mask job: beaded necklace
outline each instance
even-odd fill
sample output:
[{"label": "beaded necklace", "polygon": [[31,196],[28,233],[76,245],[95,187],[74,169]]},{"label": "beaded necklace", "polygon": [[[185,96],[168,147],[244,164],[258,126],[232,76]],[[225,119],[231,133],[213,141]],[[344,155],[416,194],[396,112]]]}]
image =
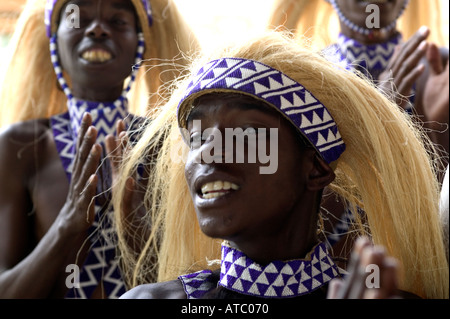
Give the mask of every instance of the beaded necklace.
[{"label": "beaded necklace", "polygon": [[188,299],[196,299],[200,298],[217,285],[245,295],[262,298],[293,298],[308,294],[329,283],[332,279],[340,276],[340,271],[330,256],[324,243],[318,243],[304,259],[284,261],[274,261],[264,266],[253,261],[242,252],[232,247],[226,241],[222,245],[222,252],[220,278],[217,284],[211,281],[212,270],[205,270],[191,274],[185,275],[179,277],[183,284]]},{"label": "beaded necklace", "polygon": [[388,25],[382,28],[366,28],[359,26],[354,23],[343,13],[338,4],[336,0],[328,0],[333,7],[336,12],[338,16],[340,21],[344,23],[347,27],[354,31],[369,37],[369,38],[373,38],[377,34],[387,34],[395,28],[398,19],[404,12],[410,0],[404,0],[403,5],[396,18]]}]

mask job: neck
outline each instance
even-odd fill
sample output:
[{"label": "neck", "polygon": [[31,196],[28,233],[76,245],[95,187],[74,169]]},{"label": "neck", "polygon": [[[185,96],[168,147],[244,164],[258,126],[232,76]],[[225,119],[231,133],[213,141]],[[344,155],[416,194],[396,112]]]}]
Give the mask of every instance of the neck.
[{"label": "neck", "polygon": [[114,88],[110,88],[105,90],[100,90],[97,88],[93,88],[79,87],[75,85],[73,86],[72,91],[73,96],[78,100],[97,102],[112,102],[116,100],[121,96],[123,89],[123,83]]},{"label": "neck", "polygon": [[303,258],[318,242],[317,233],[317,218],[319,211],[321,194],[311,194],[315,200],[305,200],[305,197],[297,203],[288,215],[287,219],[283,220],[282,225],[272,233],[268,231],[260,230],[256,233],[252,233],[246,236],[236,236],[227,239],[231,247],[235,248],[245,253],[248,257],[262,265],[265,265],[275,260],[287,260]]},{"label": "neck", "polygon": [[371,45],[375,44],[384,43],[393,37],[398,33],[396,27],[389,31],[378,30],[374,29],[370,34],[366,35],[351,29],[345,24],[341,21],[340,23],[341,33],[347,37],[355,40],[360,43],[364,45]]}]

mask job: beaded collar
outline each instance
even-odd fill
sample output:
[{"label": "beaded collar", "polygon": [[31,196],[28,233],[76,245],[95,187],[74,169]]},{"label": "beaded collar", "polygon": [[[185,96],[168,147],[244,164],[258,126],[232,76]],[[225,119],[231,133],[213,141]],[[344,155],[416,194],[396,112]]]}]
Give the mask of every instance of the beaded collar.
[{"label": "beaded collar", "polygon": [[[328,253],[325,243],[318,243],[305,259],[285,261],[275,261],[265,266],[256,263],[240,251],[230,247],[225,241],[222,245],[222,253],[220,279],[217,284],[230,290],[246,295],[262,298],[292,298],[308,294],[329,283],[332,279],[340,276],[339,270]],[[205,293],[214,288],[214,284],[210,281],[211,273],[210,269],[179,277],[183,284],[186,294],[189,299],[201,298]]]},{"label": "beaded collar", "polygon": [[371,77],[375,80],[377,80],[379,76],[386,68],[390,60],[394,53],[396,46],[402,42],[402,35],[399,33],[386,42],[382,43],[367,45],[362,44],[354,39],[347,37],[341,33],[336,44],[327,49],[327,54],[336,55],[338,60],[343,63],[346,68],[351,70],[356,69],[360,71],[367,76]]}]

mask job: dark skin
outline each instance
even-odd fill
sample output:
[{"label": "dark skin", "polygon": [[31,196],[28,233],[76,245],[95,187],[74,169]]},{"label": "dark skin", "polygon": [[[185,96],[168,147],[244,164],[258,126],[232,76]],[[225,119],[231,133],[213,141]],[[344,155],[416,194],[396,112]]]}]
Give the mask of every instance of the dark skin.
[{"label": "dark skin", "polygon": [[[337,4],[346,17],[355,24],[366,29],[366,22],[368,15],[372,12],[366,12],[366,6],[372,2],[370,1],[348,0],[337,0]],[[379,33],[375,32],[371,37],[367,36],[352,30],[343,23],[340,22],[341,32],[350,38],[357,40],[359,42],[367,45],[382,42],[394,36],[397,32],[395,28],[387,33]],[[403,4],[403,0],[389,0],[384,3],[373,2],[379,7],[380,17],[379,24],[380,28],[387,27],[391,22],[395,20],[401,9]]]},{"label": "dark skin", "polygon": [[[424,92],[434,73],[441,73],[443,68],[440,69],[436,66],[438,63],[445,66],[448,60],[448,48],[443,48],[435,49],[436,45],[426,42],[431,32],[426,26],[423,26],[409,39],[397,48],[385,72],[381,74],[379,79],[382,83],[378,86],[385,92],[390,92],[392,85],[398,92],[394,97],[399,106],[406,109],[407,103],[400,96],[409,96],[414,83],[416,83],[416,98],[414,108],[416,113],[420,116],[426,115],[425,109],[432,108],[433,100]],[[370,13],[365,12],[367,4],[371,1],[347,0],[337,0],[338,5],[350,21],[361,27],[366,27],[366,19]],[[385,42],[397,34],[398,30],[394,27],[390,32],[384,33],[375,31],[371,36],[361,34],[350,29],[342,21],[340,25],[342,33],[348,37],[354,39],[363,44],[367,45]],[[380,9],[380,29],[394,21],[403,6],[404,0],[388,0],[383,3],[373,1]],[[393,80],[392,83],[383,83],[389,79]],[[445,146],[448,152],[448,142]]]},{"label": "dark skin", "polygon": [[[242,251],[253,260],[263,265],[275,260],[286,260],[303,258],[318,241],[317,234],[317,216],[319,208],[318,204],[324,187],[333,181],[335,176],[331,168],[321,159],[313,148],[304,144],[299,138],[299,133],[287,119],[266,105],[249,97],[237,94],[210,94],[200,97],[188,120],[188,131],[190,142],[190,150],[185,166],[185,174],[202,232],[211,237],[225,239],[234,247]],[[397,288],[397,264],[395,260],[387,256],[381,246],[372,246],[367,239],[362,238],[356,245],[352,262],[350,266],[351,275],[346,280],[334,280],[328,292],[328,299],[366,298],[393,298],[401,295]],[[201,128],[205,133],[205,128],[217,128],[225,137],[224,128],[278,128],[278,170],[273,174],[260,174],[259,168],[261,164],[248,162],[248,151],[246,151],[244,163],[207,162],[198,160],[204,153],[212,151],[214,142],[210,135],[201,137],[201,143],[192,142],[203,134],[198,127],[193,125],[193,120],[201,120]],[[180,280],[171,281],[137,286],[120,297],[123,299],[185,299],[186,295]],[[223,196],[208,198],[202,188],[206,183],[218,180],[229,181],[239,186],[238,190],[231,189],[224,192]],[[368,272],[360,271],[370,264],[379,264],[381,284],[379,289],[368,289],[365,283]]]},{"label": "dark skin", "polygon": [[[235,247],[241,250],[254,260],[262,264],[266,264],[274,260],[285,260],[304,257],[318,241],[316,231],[320,197],[324,187],[334,179],[334,174],[331,168],[319,157],[314,149],[300,144],[298,131],[282,115],[249,97],[233,94],[228,95],[206,95],[200,98],[197,106],[189,118],[188,129],[190,136],[201,133],[193,129],[193,119],[201,120],[202,129],[216,127],[225,137],[225,128],[278,128],[278,170],[273,174],[260,174],[261,163],[249,163],[246,150],[244,163],[210,163],[196,163],[196,158],[211,147],[212,139],[206,136],[199,147],[192,146],[185,166],[185,174],[202,232],[211,237],[226,239]],[[175,280],[170,282],[146,285],[136,288],[125,294],[122,298],[186,298],[181,283]],[[238,190],[228,190],[223,197],[206,199],[199,189],[206,184],[218,180],[229,181],[239,186]]]},{"label": "dark skin", "polygon": [[[409,96],[413,85],[417,82],[417,86],[416,90],[417,96],[415,106],[418,115],[424,115],[423,109],[433,102],[424,98],[423,92],[426,84],[430,77],[428,69],[431,67],[435,70],[436,59],[441,59],[441,62],[444,66],[448,60],[448,49],[441,48],[439,52],[430,53],[431,44],[427,43],[427,39],[430,34],[430,30],[424,26],[419,29],[413,36],[404,43],[399,45],[385,72],[376,80],[385,81],[392,78],[392,83],[381,83],[379,88],[388,93],[391,89],[392,85],[396,88],[399,94],[395,96],[398,105],[406,109],[407,103],[399,96]],[[352,22],[361,27],[366,27],[366,19],[370,13],[365,12],[367,4],[371,1],[347,0],[337,0],[338,5],[342,11]],[[341,32],[346,36],[367,45],[385,42],[396,35],[398,31],[395,27],[389,32],[379,32],[375,29],[372,35],[364,35],[352,30],[342,22],[340,24]],[[405,0],[388,0],[384,3],[372,2],[380,8],[380,28],[385,27],[394,21],[400,12]]]},{"label": "dark skin", "polygon": [[[408,98],[415,83],[416,87],[416,93],[414,107],[414,114],[424,127],[434,130],[428,134],[432,141],[442,147],[439,155],[443,160],[441,169],[444,169],[448,162],[449,145],[448,140],[448,130],[444,130],[448,122],[445,111],[448,107],[438,107],[434,105],[443,105],[441,101],[436,101],[443,91],[437,91],[436,87],[442,87],[445,67],[448,63],[448,48],[439,48],[434,44],[426,41],[431,31],[426,27],[422,27],[409,39],[397,47],[386,69],[376,81],[379,88],[390,96],[401,108],[406,109],[408,105]],[[366,27],[366,20],[370,12],[366,12],[366,5],[372,3],[377,5],[380,9],[380,28],[385,27],[395,20],[403,6],[404,0],[388,0],[383,3],[372,1],[346,0],[336,0],[341,10],[352,22],[361,27]],[[394,27],[389,33],[375,32],[370,36],[364,35],[354,31],[341,22],[340,24],[341,32],[346,36],[367,45],[385,42],[396,35],[399,31]],[[331,191],[325,190],[332,195],[324,197],[323,207],[339,219],[344,211],[343,203],[333,195]],[[337,256],[349,256],[354,238],[345,237],[333,247]],[[331,217],[325,224],[325,229],[330,232],[332,225],[336,222],[336,218]],[[339,265],[345,268],[347,263],[343,262]],[[442,125],[432,121],[442,121]],[[440,172],[437,177],[442,180]]]},{"label": "dark skin", "polygon": [[[321,193],[313,176],[326,173],[331,181],[334,175],[327,165],[317,158],[315,150],[310,147],[298,146],[298,134],[283,117],[270,108],[261,113],[261,108],[248,108],[255,103],[251,98],[231,95],[225,98],[212,95],[200,98],[198,105],[191,114],[188,125],[188,130],[192,138],[198,133],[191,123],[195,119],[201,120],[202,127],[217,128],[225,136],[225,128],[276,128],[278,132],[278,140],[271,140],[268,149],[277,142],[278,152],[278,165],[275,174],[261,174],[259,169],[262,164],[256,165],[245,160],[245,163],[196,163],[195,159],[214,142],[207,139],[198,147],[191,147],[185,167],[185,173],[201,229],[207,236],[228,240],[233,247],[243,251],[252,259],[262,264],[266,264],[274,260],[284,260],[302,257],[317,243],[316,230],[317,215],[312,213],[318,210],[318,199]],[[201,187],[207,183],[217,181],[228,181],[237,185],[239,190],[228,190],[224,196],[207,200],[201,193]],[[319,166],[323,170],[317,172]]]},{"label": "dark skin", "polygon": [[[94,218],[93,206],[89,205],[95,194],[100,177],[95,174],[100,161],[102,147],[96,143],[97,129],[92,126],[92,117],[87,113],[82,120],[71,183],[69,183],[54,142],[49,119],[32,120],[16,124],[6,128],[0,133],[0,178],[9,183],[0,183],[0,230],[2,237],[0,248],[0,298],[63,298],[67,291],[65,281],[68,274],[65,269],[70,264],[82,265],[88,249],[83,243],[87,237],[87,231]],[[84,1],[68,1],[80,7],[81,28],[67,28],[64,7],[61,11],[60,23],[58,29],[58,45],[61,64],[69,77],[73,94],[76,98],[97,101],[113,101],[120,96],[125,78],[130,74],[136,51],[137,37],[135,10],[129,0],[102,1],[98,0]],[[93,49],[107,51],[111,56],[105,61],[89,61],[81,57],[83,52]],[[100,284],[92,297],[101,299],[104,295]]]}]

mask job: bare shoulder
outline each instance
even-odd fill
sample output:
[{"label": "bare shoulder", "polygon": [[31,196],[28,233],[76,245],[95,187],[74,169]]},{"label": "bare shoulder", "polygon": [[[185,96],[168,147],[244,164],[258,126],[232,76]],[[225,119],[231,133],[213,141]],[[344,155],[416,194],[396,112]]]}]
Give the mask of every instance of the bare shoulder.
[{"label": "bare shoulder", "polygon": [[149,284],[145,284],[137,286],[131,289],[121,296],[120,299],[186,299],[186,295],[181,281],[177,279],[175,280],[164,282]]},{"label": "bare shoulder", "polygon": [[0,141],[2,146],[7,145],[13,146],[14,145],[23,145],[30,142],[42,140],[43,136],[49,132],[50,126],[48,119],[38,119],[36,120],[32,120],[20,122],[5,126],[0,128]]},{"label": "bare shoulder", "polygon": [[49,123],[48,119],[40,119],[36,120],[31,120],[17,123],[0,128],[0,151],[3,161],[7,163],[10,160],[14,161],[13,164],[17,165],[21,162],[26,164],[28,158],[33,158],[35,155],[37,147],[42,150],[52,140],[51,137]]}]

